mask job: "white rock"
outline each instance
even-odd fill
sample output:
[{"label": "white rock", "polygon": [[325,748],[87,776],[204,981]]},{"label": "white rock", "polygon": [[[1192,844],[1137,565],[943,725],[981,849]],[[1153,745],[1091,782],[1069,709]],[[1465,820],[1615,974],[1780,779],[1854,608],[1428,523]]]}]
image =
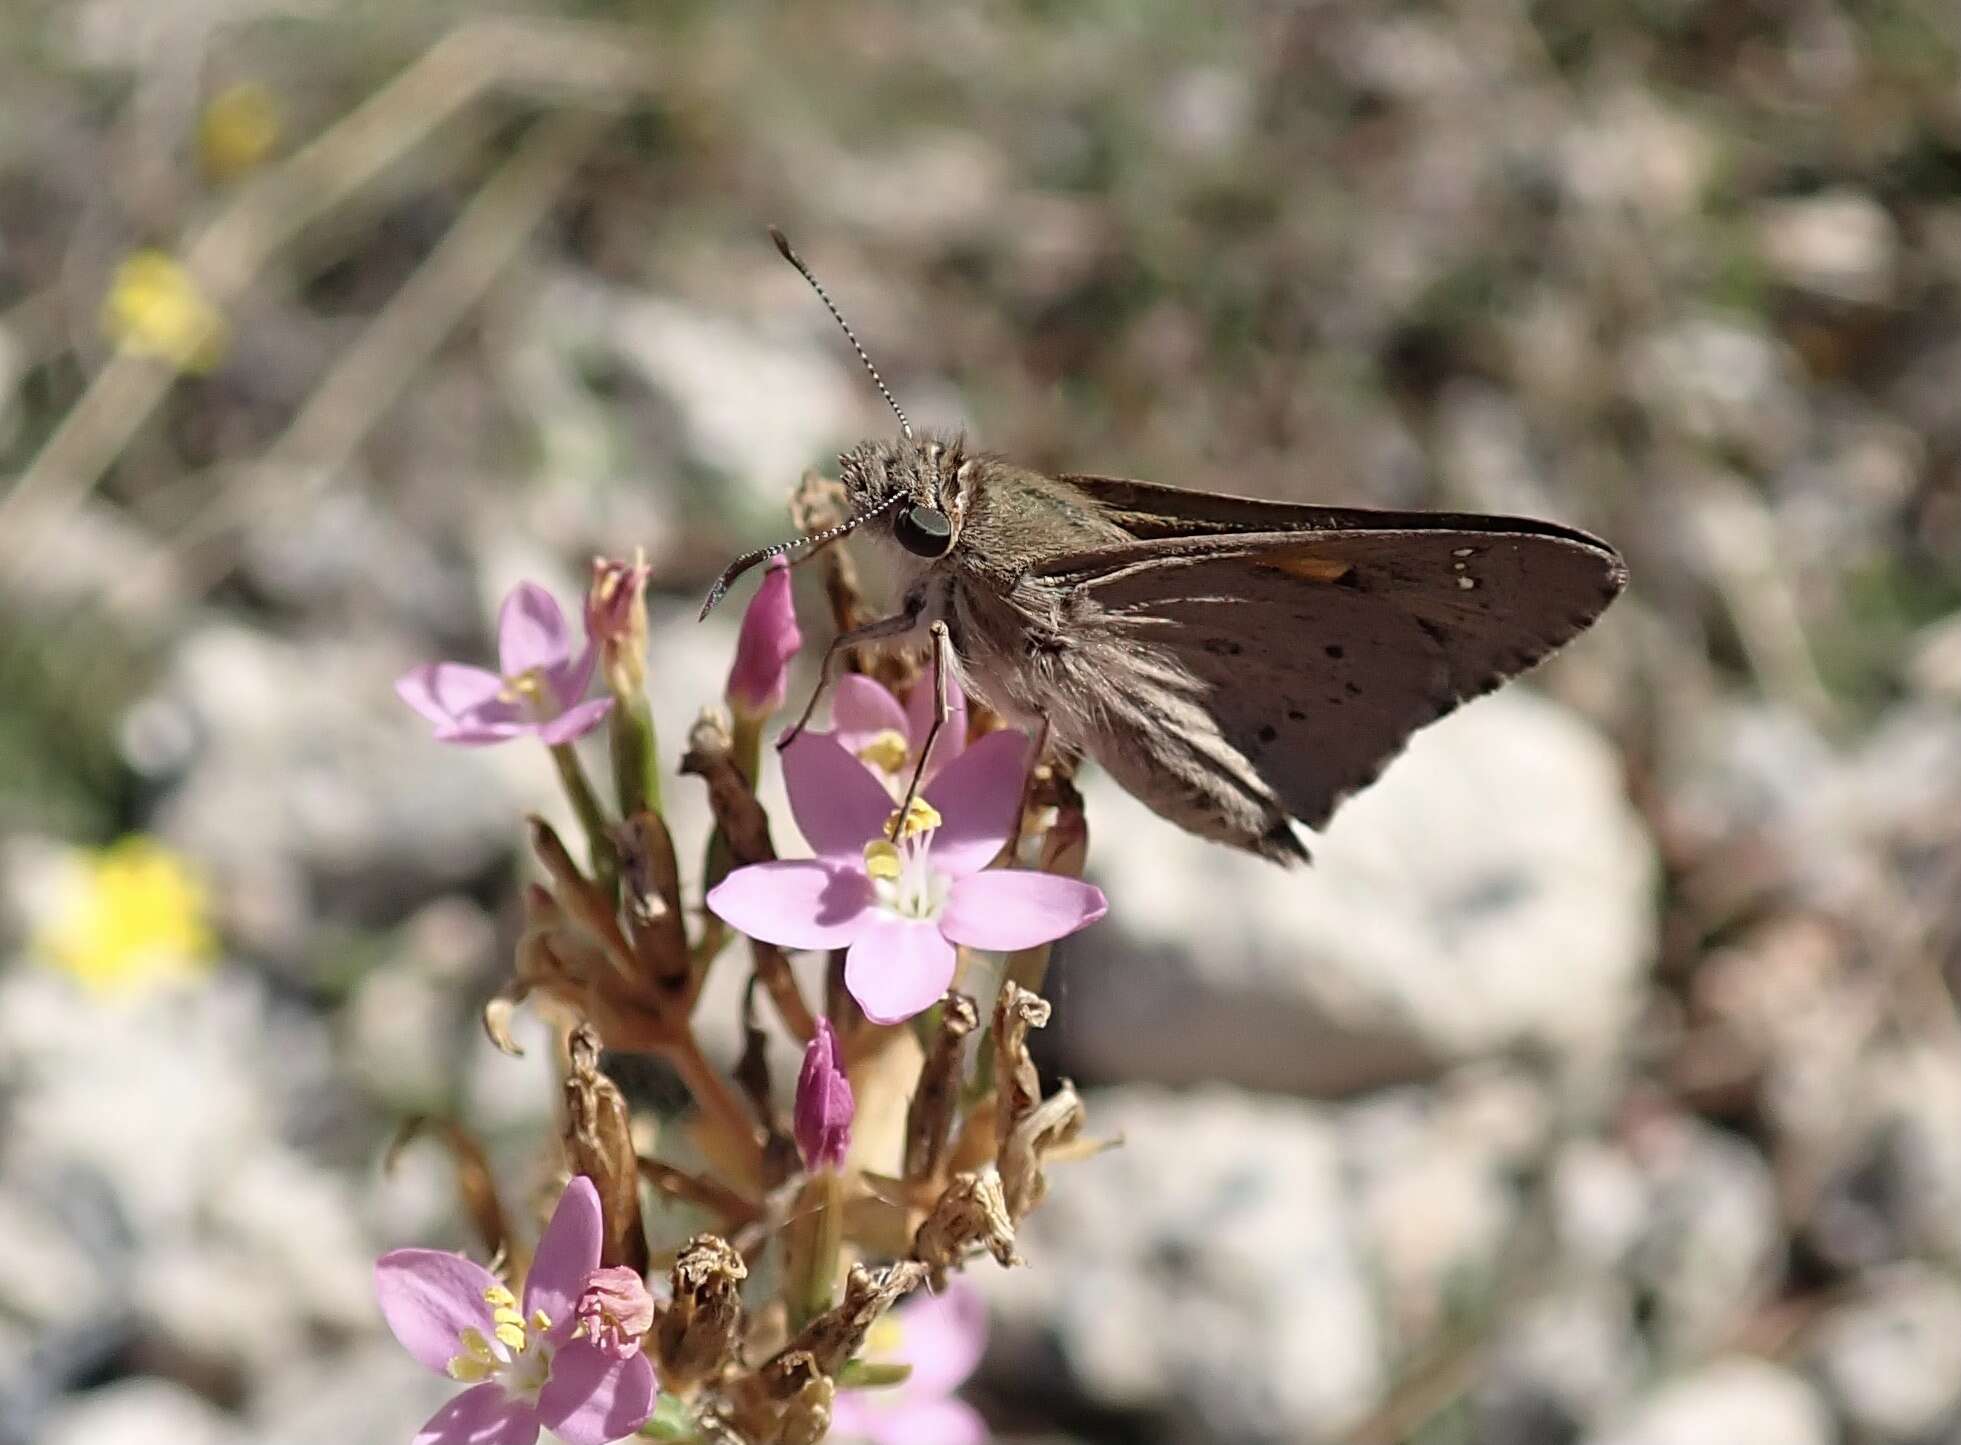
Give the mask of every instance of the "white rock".
[{"label": "white rock", "polygon": [[1830,1417],[1814,1389],[1792,1373],[1750,1358],[1714,1362],[1661,1388],[1639,1403],[1622,1423],[1589,1438],[1589,1445],[1829,1445],[1838,1438]]},{"label": "white rock", "polygon": [[214,872],[231,932],[254,951],[276,958],[304,958],[317,909],[386,911],[449,884],[472,880],[510,848],[518,830],[522,795],[501,783],[496,749],[464,749],[434,744],[427,726],[393,696],[393,679],[417,660],[390,646],[315,640],[299,646],[225,623],[192,635],[180,649],[164,690],[194,710],[206,746],[184,782],[159,810],[155,828]]},{"label": "white rock", "polygon": [[48,1419],[37,1439],[41,1445],[236,1445],[268,1437],[255,1437],[236,1427],[221,1411],[184,1387],[159,1379],[136,1377],[75,1396]]},{"label": "white rock", "polygon": [[1317,843],[1312,867],[1289,871],[1182,834],[1095,774],[1088,779],[1091,873],[1110,896],[1110,917],[1059,949],[1059,1029],[1068,1066],[1091,1076],[1183,1082],[1217,1078],[1269,1089],[1337,1092],[1434,1071],[1439,1065],[1530,1041],[1605,1059],[1629,1015],[1653,946],[1652,850],[1623,790],[1617,757],[1603,740],[1569,713],[1532,695],[1512,691],[1477,703],[1418,735],[1380,781],[1348,803]]},{"label": "white rock", "polygon": [[393,1340],[381,1334],[340,1353],[303,1352],[286,1361],[284,1368],[269,1377],[250,1404],[251,1439],[270,1445],[352,1445],[356,1442],[397,1442],[411,1440],[422,1424],[459,1390],[456,1384],[414,1362]]},{"label": "white rock", "polygon": [[1630,1292],[1617,1280],[1602,1278],[1564,1281],[1550,1293],[1521,1301],[1496,1328],[1497,1335],[1474,1395],[1477,1425],[1471,1437],[1484,1445],[1536,1445],[1551,1439],[1570,1440],[1582,1429],[1632,1397],[1647,1359],[1634,1326],[1634,1306]]},{"label": "white rock", "polygon": [[1668,426],[1703,444],[1738,449],[1762,463],[1776,463],[1793,454],[1802,438],[1806,412],[1798,387],[1798,364],[1786,348],[1746,319],[1730,315],[1693,315],[1664,326],[1637,340],[1624,359],[1626,387]]},{"label": "white rock", "polygon": [[1793,286],[1836,300],[1873,304],[1887,301],[1895,292],[1899,242],[1897,228],[1890,214],[1870,196],[1857,190],[1838,189],[1807,197],[1766,202],[1758,207],[1755,218],[1760,253],[1773,272]]},{"label": "white rock", "polygon": [[1961,1292],[1950,1279],[1918,1264],[1876,1281],[1871,1296],[1840,1308],[1820,1327],[1813,1345],[1814,1365],[1828,1392],[1863,1440],[1905,1443],[1929,1438],[1961,1400]]},{"label": "white rock", "polygon": [[1294,1441],[1319,1438],[1374,1404],[1384,1384],[1385,1348],[1368,1277],[1349,1224],[1338,1135],[1321,1109],[1214,1090],[1184,1096],[1129,1088],[1091,1094],[1088,1104],[1092,1134],[1123,1134],[1125,1147],[1055,1173],[1049,1198],[1025,1223],[1020,1246],[1034,1268],[1001,1272],[986,1267],[970,1273],[999,1306],[991,1368],[1022,1384],[1058,1351],[1071,1388],[1101,1407],[1144,1412],[1167,1420],[1168,1438],[1189,1441]]},{"label": "white rock", "polygon": [[1699,1358],[1728,1340],[1768,1296],[1783,1266],[1783,1239],[1775,1184],[1763,1155],[1740,1139],[1692,1117],[1665,1116],[1645,1123],[1635,1134],[1628,1150],[1640,1171],[1647,1196],[1642,1232],[1632,1247],[1626,1269],[1652,1302],[1651,1335],[1660,1358],[1674,1360]]}]

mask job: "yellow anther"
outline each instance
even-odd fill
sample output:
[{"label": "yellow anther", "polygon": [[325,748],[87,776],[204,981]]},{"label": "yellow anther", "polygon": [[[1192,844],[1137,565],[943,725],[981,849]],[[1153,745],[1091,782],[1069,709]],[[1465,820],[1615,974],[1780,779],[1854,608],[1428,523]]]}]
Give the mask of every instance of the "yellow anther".
[{"label": "yellow anther", "polygon": [[523,1323],[499,1323],[495,1329],[496,1338],[512,1351],[520,1351],[525,1347],[526,1335]]},{"label": "yellow anther", "polygon": [[876,734],[858,752],[858,757],[889,774],[897,774],[907,761],[909,750],[907,739],[895,729],[888,728]]},{"label": "yellow anther", "polygon": [[498,1324],[513,1324],[522,1328],[525,1322],[524,1317],[515,1307],[502,1306],[493,1311],[493,1321]]},{"label": "yellow anther", "polygon": [[548,1332],[552,1326],[552,1322],[548,1314],[541,1308],[536,1308],[533,1313],[531,1321],[532,1328],[541,1333]]},{"label": "yellow anther", "polygon": [[891,841],[881,838],[865,844],[864,859],[867,874],[873,879],[891,881],[900,877],[902,870],[901,856],[897,847]]},{"label": "yellow anther", "polygon": [[492,1372],[492,1366],[490,1362],[459,1355],[448,1362],[447,1373],[453,1379],[461,1383],[470,1384],[479,1383],[489,1378]]},{"label": "yellow anther", "polygon": [[515,1309],[518,1303],[517,1298],[507,1287],[500,1283],[495,1283],[483,1290],[483,1298],[494,1310],[503,1309]]},{"label": "yellow anther", "polygon": [[487,1339],[480,1330],[473,1327],[462,1330],[459,1338],[466,1355],[485,1363],[497,1362],[498,1357]]},{"label": "yellow anther", "polygon": [[514,677],[505,678],[505,685],[498,695],[500,701],[511,703],[534,701],[545,697],[545,683],[535,668]]},{"label": "yellow anther", "polygon": [[910,838],[938,828],[943,820],[935,808],[923,798],[915,796],[908,806],[902,822],[897,811],[888,817],[886,830],[889,836],[895,833],[898,838]]}]

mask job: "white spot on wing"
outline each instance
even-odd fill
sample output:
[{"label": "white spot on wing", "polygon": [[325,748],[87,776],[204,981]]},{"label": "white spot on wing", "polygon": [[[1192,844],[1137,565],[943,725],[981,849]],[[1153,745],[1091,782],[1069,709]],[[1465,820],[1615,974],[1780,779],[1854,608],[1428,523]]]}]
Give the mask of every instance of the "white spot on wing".
[{"label": "white spot on wing", "polygon": [[1460,576],[1456,579],[1460,590],[1473,590],[1477,585],[1476,580],[1469,576]]}]

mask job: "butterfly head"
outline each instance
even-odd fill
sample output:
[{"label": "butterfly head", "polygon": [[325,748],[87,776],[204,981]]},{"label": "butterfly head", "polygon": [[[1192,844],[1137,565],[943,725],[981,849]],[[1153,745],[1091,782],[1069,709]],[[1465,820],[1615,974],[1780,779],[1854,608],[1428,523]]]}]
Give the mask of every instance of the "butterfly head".
[{"label": "butterfly head", "polygon": [[896,442],[867,442],[840,456],[840,474],[852,515],[863,518],[870,533],[891,539],[912,556],[929,563],[948,554],[958,542],[977,472],[976,460],[967,456],[961,437],[907,436]]}]

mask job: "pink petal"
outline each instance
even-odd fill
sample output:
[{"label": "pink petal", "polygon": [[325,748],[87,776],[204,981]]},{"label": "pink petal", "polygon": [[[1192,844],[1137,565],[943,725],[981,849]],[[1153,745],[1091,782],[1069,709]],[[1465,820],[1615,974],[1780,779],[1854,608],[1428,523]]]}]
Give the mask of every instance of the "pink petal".
[{"label": "pink petal", "polygon": [[834,736],[805,732],[782,753],[782,764],[793,815],[807,842],[821,858],[862,870],[863,845],[882,834],[895,804],[892,798],[861,762],[839,745]]},{"label": "pink petal", "polygon": [[506,678],[514,678],[534,668],[549,670],[565,662],[570,654],[570,637],[562,611],[550,593],[536,583],[524,582],[515,587],[501,605],[498,626],[499,667]]},{"label": "pink petal", "polygon": [[549,1318],[555,1330],[571,1325],[586,1276],[599,1265],[603,1225],[601,1208],[596,1188],[584,1174],[570,1179],[538,1243],[524,1286],[523,1312],[527,1320],[540,1308]]},{"label": "pink petal", "polygon": [[873,1445],[984,1445],[992,1438],[983,1419],[969,1404],[953,1398],[896,1400],[886,1404],[874,1403],[870,1397],[889,1392],[851,1391],[840,1394],[833,1410],[831,1438],[868,1440]]},{"label": "pink petal", "polygon": [[939,1295],[916,1296],[893,1316],[900,1328],[898,1350],[882,1359],[912,1365],[912,1374],[899,1390],[905,1397],[949,1395],[977,1369],[985,1350],[988,1323],[986,1304],[977,1289],[955,1277]]},{"label": "pink petal", "polygon": [[535,725],[529,722],[507,721],[470,721],[438,728],[433,735],[437,741],[466,746],[492,745],[537,731]]},{"label": "pink petal", "polygon": [[845,979],[847,989],[874,1023],[890,1025],[901,1022],[925,1010],[942,997],[953,980],[957,959],[956,952],[931,922],[900,918],[884,913],[871,913],[847,952]]},{"label": "pink petal", "polygon": [[986,950],[1007,951],[1031,947],[1066,936],[1102,918],[1108,909],[1106,899],[1098,888],[1080,881],[1028,870],[1004,869],[969,875],[955,880],[939,922],[942,933],[954,942]]},{"label": "pink petal", "polygon": [[831,714],[833,735],[844,749],[855,756],[881,733],[890,730],[910,740],[907,715],[893,695],[880,683],[862,674],[846,674],[833,688]]},{"label": "pink petal", "polygon": [[943,822],[933,836],[931,855],[934,867],[957,877],[978,872],[994,860],[1017,829],[1021,813],[1029,750],[1027,737],[1016,730],[997,731],[981,738],[925,785],[921,793],[942,816]]},{"label": "pink petal", "polygon": [[731,704],[754,717],[766,716],[782,705],[787,683],[787,665],[801,647],[801,635],[797,626],[787,561],[774,558],[757,593],[743,615],[734,662],[725,689]]},{"label": "pink petal", "polygon": [[598,648],[589,640],[579,656],[562,662],[547,671],[546,678],[554,701],[562,708],[568,708],[584,698],[598,661]]},{"label": "pink petal", "polygon": [[[967,701],[957,677],[949,671],[948,679],[949,717],[933,747],[930,766],[927,773],[929,779],[961,755],[967,748],[968,712]],[[930,669],[919,678],[907,699],[905,733],[909,740],[909,750],[915,765],[937,711],[937,702],[932,674]]]},{"label": "pink petal", "polygon": [[535,729],[539,736],[547,745],[556,746],[575,740],[593,730],[612,708],[615,700],[610,696],[589,700],[572,707]]},{"label": "pink petal", "polygon": [[504,686],[503,678],[482,668],[451,662],[437,662],[420,665],[396,679],[395,689],[402,700],[425,719],[441,727],[473,713],[497,699]]},{"label": "pink petal", "polygon": [[413,1445],[532,1445],[540,1432],[539,1413],[526,1403],[508,1397],[499,1383],[485,1382],[455,1397],[433,1415],[414,1439]]},{"label": "pink petal", "polygon": [[539,1396],[538,1413],[548,1427],[568,1445],[603,1445],[635,1434],[651,1415],[656,1389],[654,1368],[645,1354],[635,1354],[623,1360],[606,1354],[580,1339],[562,1346],[553,1357],[550,1376]]},{"label": "pink petal", "polygon": [[707,906],[720,918],[748,936],[788,949],[834,948],[846,945],[862,931],[874,898],[871,882],[862,871],[820,860],[799,860],[759,864],[737,869],[706,895]]},{"label": "pink petal", "polygon": [[494,1330],[491,1307],[484,1294],[500,1284],[486,1269],[461,1255],[444,1251],[410,1248],[385,1253],[375,1265],[376,1294],[382,1317],[400,1344],[421,1364],[442,1374],[461,1349],[460,1337],[465,1329],[477,1329],[488,1339]]}]

